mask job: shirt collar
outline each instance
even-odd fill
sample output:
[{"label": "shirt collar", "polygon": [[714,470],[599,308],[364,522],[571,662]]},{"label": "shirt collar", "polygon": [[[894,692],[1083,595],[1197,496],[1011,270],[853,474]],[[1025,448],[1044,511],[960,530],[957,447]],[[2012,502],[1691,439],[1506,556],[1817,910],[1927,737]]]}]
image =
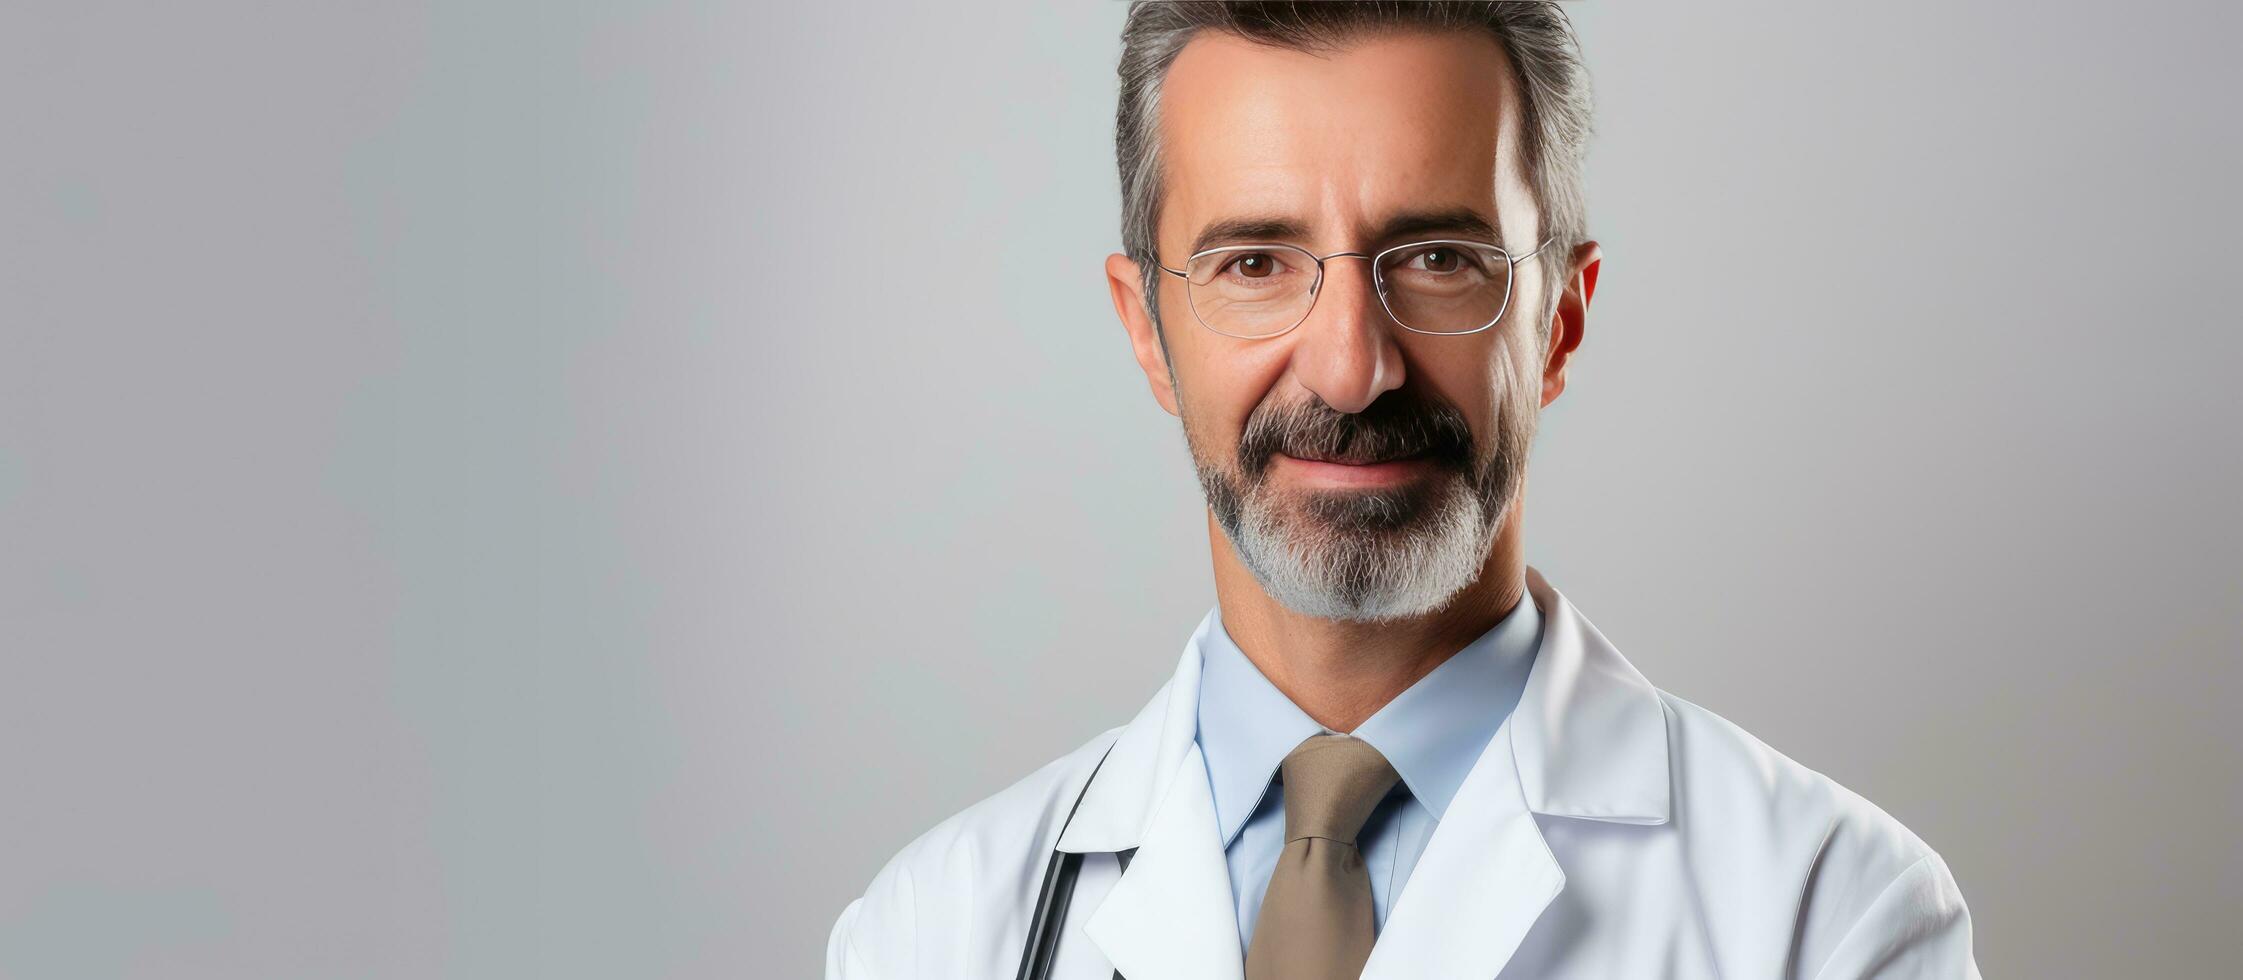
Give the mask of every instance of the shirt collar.
[{"label": "shirt collar", "polygon": [[[1517,606],[1496,624],[1375,713],[1352,733],[1375,747],[1393,765],[1411,794],[1438,820],[1485,748],[1519,699],[1540,641],[1541,617],[1531,596],[1523,594]],[[1208,614],[1212,627],[1200,633],[1202,673],[1197,710],[1197,740],[1205,758],[1223,843],[1226,848],[1258,806],[1283,758],[1304,739],[1326,730],[1280,692],[1230,639],[1217,609]]]}]

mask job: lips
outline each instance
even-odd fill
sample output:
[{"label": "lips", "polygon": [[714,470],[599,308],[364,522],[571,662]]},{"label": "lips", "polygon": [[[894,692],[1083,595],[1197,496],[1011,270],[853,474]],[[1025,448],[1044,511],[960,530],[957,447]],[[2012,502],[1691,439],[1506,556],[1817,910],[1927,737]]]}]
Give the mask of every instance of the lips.
[{"label": "lips", "polygon": [[1295,458],[1318,462],[1358,466],[1415,459],[1425,454],[1419,453],[1408,454],[1408,455],[1377,457],[1329,456],[1295,455]]}]

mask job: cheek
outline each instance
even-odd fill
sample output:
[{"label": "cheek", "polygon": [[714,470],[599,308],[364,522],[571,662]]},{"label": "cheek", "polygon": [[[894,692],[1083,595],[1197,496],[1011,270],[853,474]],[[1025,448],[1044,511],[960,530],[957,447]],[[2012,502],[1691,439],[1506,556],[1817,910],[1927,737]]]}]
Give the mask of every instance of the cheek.
[{"label": "cheek", "polygon": [[1540,384],[1539,365],[1535,358],[1534,343],[1530,337],[1507,335],[1497,345],[1490,360],[1490,386],[1496,400],[1506,414],[1534,411],[1539,402]]},{"label": "cheek", "polygon": [[1252,411],[1252,405],[1236,406],[1232,394],[1237,389],[1226,386],[1226,380],[1212,375],[1196,364],[1185,366],[1180,364],[1177,395],[1180,418],[1190,450],[1203,465],[1230,466],[1242,433],[1246,415]]},{"label": "cheek", "polygon": [[1285,365],[1283,353],[1275,342],[1247,348],[1234,344],[1212,344],[1195,337],[1189,354],[1178,349],[1178,403],[1188,435],[1205,451],[1228,454],[1234,451],[1249,419],[1276,390]]},{"label": "cheek", "polygon": [[1424,351],[1412,363],[1412,368],[1425,383],[1478,424],[1495,419],[1499,409],[1508,412],[1508,403],[1516,399],[1524,364],[1515,345],[1491,330],[1488,338],[1466,350],[1462,346]]},{"label": "cheek", "polygon": [[1539,405],[1539,373],[1532,358],[1532,340],[1522,344],[1506,335],[1498,335],[1467,355],[1423,364],[1457,364],[1459,369],[1430,380],[1469,418],[1480,453],[1492,452],[1495,444],[1524,417],[1531,417]]}]

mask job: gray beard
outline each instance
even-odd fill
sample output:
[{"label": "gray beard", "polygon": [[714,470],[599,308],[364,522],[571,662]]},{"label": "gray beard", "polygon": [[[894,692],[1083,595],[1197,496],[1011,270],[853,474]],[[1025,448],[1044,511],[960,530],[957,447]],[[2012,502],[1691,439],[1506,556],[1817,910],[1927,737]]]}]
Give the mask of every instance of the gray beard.
[{"label": "gray beard", "polygon": [[1494,452],[1461,475],[1451,469],[1412,485],[1390,489],[1318,492],[1302,496],[1293,510],[1269,482],[1265,466],[1246,487],[1227,469],[1207,465],[1196,450],[1191,454],[1209,507],[1241,560],[1271,598],[1299,614],[1338,621],[1375,622],[1420,616],[1438,609],[1477,579],[1522,481],[1537,418],[1531,411],[1501,419]]}]

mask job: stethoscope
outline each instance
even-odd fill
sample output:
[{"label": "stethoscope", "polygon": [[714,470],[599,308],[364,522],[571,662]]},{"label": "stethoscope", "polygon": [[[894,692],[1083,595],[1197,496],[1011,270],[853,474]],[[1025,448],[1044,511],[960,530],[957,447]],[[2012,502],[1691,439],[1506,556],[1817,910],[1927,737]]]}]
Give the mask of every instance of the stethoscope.
[{"label": "stethoscope", "polygon": [[[1060,851],[1055,845],[1042,880],[1017,975],[1018,980],[1047,980],[1055,959],[1060,935],[1077,881],[1083,854]],[[1059,827],[1062,837],[1111,749],[1109,745]],[[1136,848],[1115,852],[1121,868],[1125,873]],[[1113,980],[1124,980],[1117,969]]]}]

